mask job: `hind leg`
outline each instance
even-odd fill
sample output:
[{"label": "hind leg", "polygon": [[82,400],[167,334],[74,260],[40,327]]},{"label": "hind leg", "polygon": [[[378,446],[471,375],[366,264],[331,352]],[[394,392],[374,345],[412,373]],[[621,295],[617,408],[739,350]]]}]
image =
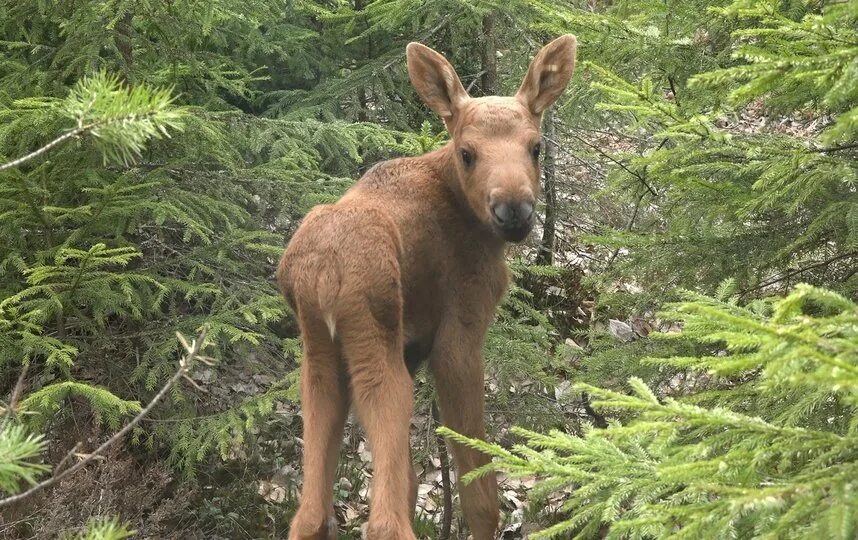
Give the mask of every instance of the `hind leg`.
[{"label": "hind leg", "polygon": [[336,540],[337,528],[333,510],[333,484],[344,425],[348,411],[348,388],[346,376],[337,347],[330,338],[327,327],[320,321],[305,320],[301,319],[301,330],[304,343],[304,358],[301,369],[301,402],[303,422],[304,454],[304,480],[298,510],[290,526],[289,540]]},{"label": "hind leg", "polygon": [[343,353],[348,364],[355,408],[359,419],[368,436],[372,456],[373,472],[371,487],[370,515],[367,532],[367,540],[411,540],[415,538],[412,527],[413,504],[416,484],[411,459],[409,432],[413,403],[413,384],[404,362],[399,324],[394,329],[379,323],[371,317],[360,317],[360,324],[344,325],[342,339]]}]

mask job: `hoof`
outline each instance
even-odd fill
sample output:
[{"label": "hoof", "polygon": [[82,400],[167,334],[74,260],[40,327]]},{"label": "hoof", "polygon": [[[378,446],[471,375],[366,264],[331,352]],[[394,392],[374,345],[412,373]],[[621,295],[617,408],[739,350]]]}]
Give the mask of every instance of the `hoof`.
[{"label": "hoof", "polygon": [[320,520],[304,519],[299,515],[292,520],[288,536],[289,540],[337,540],[338,528],[336,519],[332,517]]}]

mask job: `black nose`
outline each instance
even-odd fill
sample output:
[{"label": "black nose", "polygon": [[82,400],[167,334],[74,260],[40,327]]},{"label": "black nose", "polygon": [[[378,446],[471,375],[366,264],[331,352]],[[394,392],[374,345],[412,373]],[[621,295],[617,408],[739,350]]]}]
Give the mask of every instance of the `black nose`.
[{"label": "black nose", "polygon": [[499,202],[491,206],[491,210],[498,226],[504,230],[518,230],[530,227],[532,221],[534,210],[533,204],[529,202]]}]

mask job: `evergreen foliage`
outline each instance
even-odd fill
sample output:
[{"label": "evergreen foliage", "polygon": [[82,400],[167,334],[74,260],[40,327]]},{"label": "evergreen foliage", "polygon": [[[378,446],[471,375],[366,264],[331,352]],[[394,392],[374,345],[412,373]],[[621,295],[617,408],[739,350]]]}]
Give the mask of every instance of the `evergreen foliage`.
[{"label": "evergreen foliage", "polygon": [[85,531],[74,538],[77,540],[121,540],[125,538],[132,537],[136,532],[130,529],[124,524],[119,523],[115,518],[106,519],[104,518],[94,518],[89,522]]},{"label": "evergreen foliage", "polygon": [[[709,10],[726,25],[732,22],[740,27],[721,43],[691,27],[681,39],[684,44],[704,40],[724,68],[711,63],[683,80],[658,81],[652,73],[644,73],[635,83],[626,80],[614,70],[592,63],[593,88],[603,96],[599,107],[626,121],[628,133],[641,129],[652,138],[639,155],[625,157],[626,165],[613,171],[608,188],[610,193],[631,182],[630,198],[639,209],[634,230],[615,230],[597,237],[602,244],[628,250],[613,274],[631,275],[645,287],[701,286],[712,292],[725,276],[734,277],[743,293],[789,285],[793,276],[812,283],[840,282],[839,290],[854,290],[854,275],[849,269],[854,258],[855,230],[853,226],[856,170],[854,116],[858,100],[854,92],[856,45],[854,1],[817,8],[772,2],[739,2]],[[763,107],[774,120],[772,127],[741,126],[748,106]],[[778,128],[778,114],[793,114],[809,127],[795,133]],[[809,118],[831,119],[812,123]]]},{"label": "evergreen foliage", "polygon": [[683,332],[659,335],[660,339],[697,341],[711,348],[708,356],[652,358],[646,362],[686,370],[707,381],[703,388],[675,398],[660,398],[638,378],[629,379],[631,395],[579,383],[576,388],[592,395],[595,407],[620,410],[632,417],[628,422],[611,424],[607,429],[588,428],[581,437],[555,431],[545,435],[518,428],[527,445],[517,445],[511,450],[445,433],[496,456],[495,462],[472,477],[497,468],[519,476],[538,474],[544,478],[532,495],[572,488],[562,508],[570,517],[531,537],[596,537],[607,529],[607,538],[759,538],[853,538],[856,532],[854,480],[858,471],[858,430],[858,333],[858,305],[838,294],[802,284],[785,298],[757,302],[747,306],[688,293],[684,302],[670,305],[664,315],[682,321]]},{"label": "evergreen foliage", "polygon": [[48,469],[46,465],[31,461],[40,455],[44,447],[43,437],[27,432],[21,425],[8,425],[4,422],[0,434],[0,473],[0,489],[7,493],[13,493],[20,490],[22,481],[34,485],[37,476]]}]

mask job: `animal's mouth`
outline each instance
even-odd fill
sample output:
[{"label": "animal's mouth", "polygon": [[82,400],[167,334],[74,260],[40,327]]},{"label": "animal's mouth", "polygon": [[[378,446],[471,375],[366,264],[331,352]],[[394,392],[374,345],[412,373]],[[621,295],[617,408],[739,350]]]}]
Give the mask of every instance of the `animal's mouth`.
[{"label": "animal's mouth", "polygon": [[513,227],[505,226],[499,222],[496,218],[492,217],[491,222],[492,229],[496,234],[507,242],[515,243],[519,243],[525,240],[530,233],[533,227],[533,218],[532,218]]},{"label": "animal's mouth", "polygon": [[508,242],[520,242],[526,238],[532,229],[535,220],[534,203],[529,200],[523,200],[517,201],[513,200],[489,202],[489,213],[492,226],[496,233]]}]

